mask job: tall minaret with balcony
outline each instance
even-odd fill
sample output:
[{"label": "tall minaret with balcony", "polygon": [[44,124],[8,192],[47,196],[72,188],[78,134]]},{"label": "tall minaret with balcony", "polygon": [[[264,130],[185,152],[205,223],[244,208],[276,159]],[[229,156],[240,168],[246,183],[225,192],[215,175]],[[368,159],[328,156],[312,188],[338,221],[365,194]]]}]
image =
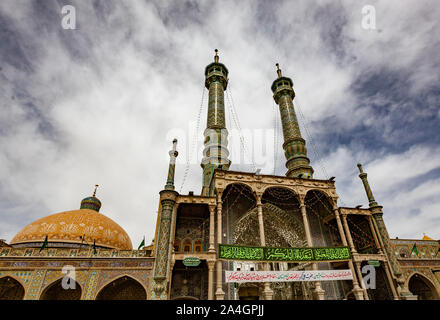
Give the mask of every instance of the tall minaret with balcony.
[{"label": "tall minaret with balcony", "polygon": [[173,148],[169,152],[170,159],[166,184],[163,190],[159,192],[160,196],[160,200],[159,225],[156,226],[155,249],[155,256],[156,258],[153,270],[151,299],[156,300],[163,300],[169,298],[169,291],[168,293],[169,284],[168,280],[170,271],[172,228],[172,222],[175,221],[174,212],[174,208],[178,194],[175,190],[174,183],[175,164],[178,154],[177,149],[177,139],[173,139]]},{"label": "tall minaret with balcony", "polygon": [[201,195],[206,196],[210,196],[214,195],[213,178],[214,169],[218,168],[228,170],[230,165],[229,152],[227,148],[228,142],[228,132],[226,128],[225,119],[224,90],[226,90],[228,82],[228,70],[225,65],[219,62],[218,50],[216,48],[215,53],[214,62],[208,65],[205,70],[205,85],[209,92],[208,106],[207,127],[204,132],[204,146],[203,157],[201,165],[203,169],[203,185]]},{"label": "tall minaret with balcony", "polygon": [[280,69],[278,63],[276,63],[278,77],[272,84],[271,89],[273,92],[273,98],[278,105],[280,110],[284,140],[283,147],[286,159],[286,166],[288,170],[286,176],[290,177],[307,178],[312,178],[314,171],[310,165],[310,161],[307,155],[307,150],[305,146],[306,142],[302,137],[292,101],[295,97],[295,93],[293,89],[293,83],[291,79],[287,77],[283,77]]}]

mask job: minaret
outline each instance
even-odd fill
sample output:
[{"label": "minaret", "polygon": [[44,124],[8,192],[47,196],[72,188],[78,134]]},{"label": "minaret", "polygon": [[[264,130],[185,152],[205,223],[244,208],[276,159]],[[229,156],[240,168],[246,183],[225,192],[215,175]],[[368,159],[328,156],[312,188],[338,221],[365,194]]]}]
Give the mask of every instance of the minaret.
[{"label": "minaret", "polygon": [[177,140],[173,139],[173,149],[169,152],[170,160],[167,181],[164,190],[160,191],[160,210],[159,214],[160,218],[158,235],[155,241],[155,254],[156,260],[154,265],[151,298],[154,300],[163,300],[169,298],[168,285],[167,279],[169,279],[168,275],[170,271],[171,245],[171,228],[173,219],[174,207],[178,194],[174,189],[174,179],[175,161],[178,154],[176,150]]},{"label": "minaret", "polygon": [[273,97],[275,101],[279,106],[283,131],[284,140],[283,147],[286,159],[286,166],[288,170],[286,176],[290,177],[307,178],[312,178],[314,170],[310,165],[310,161],[307,155],[307,150],[305,146],[306,142],[302,137],[292,101],[295,97],[295,93],[293,89],[293,83],[291,79],[287,77],[283,77],[278,63],[276,63],[278,77],[272,84],[271,88],[274,94]]},{"label": "minaret", "polygon": [[166,190],[174,190],[174,181],[175,167],[176,159],[178,155],[178,153],[176,149],[177,145],[177,139],[173,139],[173,145],[172,150],[169,151],[170,160],[168,174],[167,181],[165,187]]},{"label": "minaret", "polygon": [[201,195],[206,196],[211,196],[215,193],[212,184],[213,171],[217,168],[228,170],[230,165],[229,152],[227,148],[228,142],[228,132],[226,128],[225,121],[224,91],[226,90],[228,82],[228,70],[225,65],[219,62],[218,49],[215,50],[214,62],[208,65],[205,69],[205,85],[209,92],[208,106],[207,127],[204,132],[204,146],[203,157],[201,165],[203,169],[203,185]]},{"label": "minaret", "polygon": [[378,206],[377,202],[375,200],[372,192],[367,179],[367,173],[363,172],[363,169],[361,164],[359,162],[357,165],[359,169],[360,173],[359,176],[363,183],[369,202],[370,209],[372,207]]},{"label": "minaret", "polygon": [[359,176],[363,183],[367,196],[369,203],[369,207],[373,217],[373,224],[379,236],[379,239],[387,257],[392,271],[396,280],[398,287],[398,292],[400,299],[410,300],[414,300],[414,297],[407,287],[404,279],[402,275],[402,271],[394,253],[393,247],[392,247],[389,235],[383,219],[383,214],[382,207],[375,200],[371,189],[367,179],[367,173],[364,172],[361,164],[359,162],[357,165],[360,172]]}]

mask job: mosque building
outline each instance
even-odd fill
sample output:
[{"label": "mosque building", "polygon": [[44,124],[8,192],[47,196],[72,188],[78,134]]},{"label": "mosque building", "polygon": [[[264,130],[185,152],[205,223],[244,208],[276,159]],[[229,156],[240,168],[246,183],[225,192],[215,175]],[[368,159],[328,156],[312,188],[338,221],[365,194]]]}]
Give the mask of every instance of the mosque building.
[{"label": "mosque building", "polygon": [[[119,224],[100,212],[101,202],[94,193],[81,201],[80,208],[46,216],[27,225],[11,241],[0,240],[0,300],[166,300],[170,299],[191,300],[259,300],[349,300],[389,300],[440,299],[440,242],[425,235],[422,240],[406,239],[390,239],[383,218],[383,209],[374,197],[362,165],[358,164],[360,178],[369,202],[368,208],[338,206],[334,177],[325,180],[313,178],[314,170],[307,155],[306,141],[302,137],[294,106],[295,93],[292,80],[284,75],[277,63],[277,76],[271,86],[274,100],[280,111],[287,171],[285,176],[267,175],[256,172],[230,171],[227,127],[225,117],[224,93],[227,87],[229,71],[220,60],[216,49],[214,61],[205,68],[205,87],[209,91],[207,120],[202,163],[202,189],[200,195],[178,193],[174,186],[175,161],[178,156],[177,140],[173,141],[167,178],[160,199],[155,235],[152,244],[135,251],[129,236]],[[298,281],[273,280],[272,275],[286,274],[295,277],[298,272],[321,275],[310,280],[302,278]],[[375,286],[365,280],[366,270],[374,270]],[[330,274],[338,280],[328,280]]]}]

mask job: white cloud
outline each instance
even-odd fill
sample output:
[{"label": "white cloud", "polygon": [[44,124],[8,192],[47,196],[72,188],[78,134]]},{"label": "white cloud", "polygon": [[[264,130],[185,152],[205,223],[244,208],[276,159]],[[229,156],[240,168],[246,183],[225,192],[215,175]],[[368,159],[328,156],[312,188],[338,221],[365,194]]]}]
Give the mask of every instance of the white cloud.
[{"label": "white cloud", "polygon": [[[8,240],[26,224],[50,213],[79,208],[80,200],[91,193],[95,183],[101,184],[97,194],[103,203],[102,212],[116,221],[128,232],[134,245],[146,234],[147,241],[153,237],[158,203],[158,193],[165,184],[171,138],[177,132],[186,133],[190,124],[196,121],[204,80],[204,67],[212,61],[215,47],[220,50],[220,59],[229,69],[230,87],[242,129],[273,129],[274,106],[270,85],[276,76],[274,63],[279,62],[285,76],[292,77],[302,110],[308,120],[316,121],[334,117],[341,130],[350,129],[372,117],[369,108],[361,109],[351,86],[362,71],[380,68],[412,70],[411,78],[414,94],[437,79],[433,66],[438,60],[426,56],[426,47],[433,52],[437,45],[429,31],[437,28],[438,10],[424,4],[407,6],[396,3],[380,2],[377,9],[380,33],[368,33],[360,28],[360,6],[344,4],[341,12],[332,11],[316,20],[316,12],[332,6],[332,2],[322,1],[316,6],[306,1],[293,3],[288,1],[265,8],[265,3],[223,1],[214,3],[194,2],[184,3],[133,1],[125,4],[105,2],[105,8],[94,8],[89,2],[76,2],[78,30],[60,30],[59,14],[37,12],[29,3],[11,1],[0,2],[0,10],[6,18],[17,45],[8,44],[3,61],[30,62],[29,69],[21,69],[11,63],[2,65],[0,129],[0,199],[5,206],[0,215],[6,220],[0,227],[0,236]],[[372,154],[372,150],[350,150],[342,146],[325,159],[329,175],[336,175],[337,186],[345,203],[365,201],[361,183],[357,176],[355,164],[361,158],[366,164],[377,199],[386,199],[388,189],[437,167],[439,150],[416,146],[399,155]],[[345,19],[339,40],[331,38],[347,56],[341,62],[323,39],[323,32],[336,22]],[[176,170],[176,189],[180,189],[186,166],[186,146],[191,143],[191,137],[179,137],[178,149],[180,153]],[[183,191],[200,192],[202,171],[199,164],[190,164]],[[201,116],[199,140],[206,123],[206,98]],[[311,127],[312,134],[327,132],[325,127]],[[414,228],[414,236],[424,225]],[[37,111],[30,112],[29,101]],[[352,55],[354,62],[347,62]]]}]

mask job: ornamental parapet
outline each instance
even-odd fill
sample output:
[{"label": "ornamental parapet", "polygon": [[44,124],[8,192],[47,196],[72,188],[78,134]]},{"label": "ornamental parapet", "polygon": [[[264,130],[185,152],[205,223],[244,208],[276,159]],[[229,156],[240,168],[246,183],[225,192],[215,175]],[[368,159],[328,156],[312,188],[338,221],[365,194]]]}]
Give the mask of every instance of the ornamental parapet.
[{"label": "ornamental parapet", "polygon": [[193,195],[179,195],[176,201],[177,204],[184,203],[204,204],[211,205],[216,205],[216,197],[203,196]]},{"label": "ornamental parapet", "polygon": [[367,208],[357,208],[343,207],[339,207],[340,213],[340,214],[349,215],[347,214],[354,215],[371,215],[371,210]]},{"label": "ornamental parapet", "polygon": [[107,258],[111,259],[128,258],[149,258],[153,259],[146,250],[122,250],[96,249],[96,254],[93,249],[83,249],[73,248],[75,249],[52,248],[44,249],[40,252],[40,248],[5,248],[0,248],[0,258],[14,258],[23,257],[36,258],[40,257],[61,258],[65,259],[72,258]]},{"label": "ornamental parapet", "polygon": [[290,190],[297,195],[305,195],[310,190],[320,190],[330,198],[337,199],[337,195],[335,187],[335,182],[330,180],[310,179],[305,179],[290,177],[241,172],[228,170],[229,171],[221,170],[215,170],[215,188],[218,190],[224,190],[229,184],[240,183],[248,186],[255,192],[263,192],[267,189],[273,187],[281,188],[283,187]]}]

